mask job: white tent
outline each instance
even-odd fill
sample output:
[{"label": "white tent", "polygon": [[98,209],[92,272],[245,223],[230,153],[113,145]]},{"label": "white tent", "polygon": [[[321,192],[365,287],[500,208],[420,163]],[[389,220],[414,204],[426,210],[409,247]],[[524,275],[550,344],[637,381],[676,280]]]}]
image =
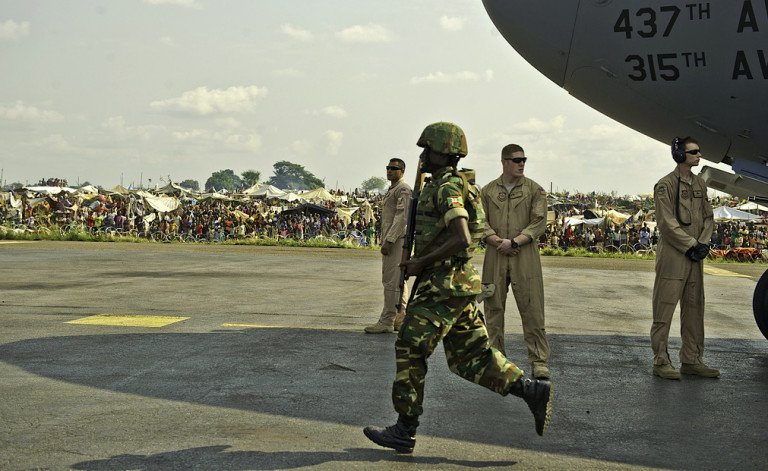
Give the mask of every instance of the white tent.
[{"label": "white tent", "polygon": [[243,192],[244,195],[251,196],[257,196],[267,198],[279,198],[285,196],[286,192],[275,187],[271,185],[255,185],[248,189]]},{"label": "white tent", "polygon": [[755,202],[748,202],[736,207],[736,209],[738,209],[744,211],[756,210],[763,211],[768,211],[768,207],[763,206]]},{"label": "white tent", "polygon": [[301,194],[300,196],[306,200],[325,201],[338,201],[337,197],[331,194],[324,188],[321,187]]},{"label": "white tent", "polygon": [[77,190],[67,187],[40,186],[34,186],[32,187],[25,187],[24,189],[31,192],[43,194],[56,195],[62,192],[73,193]]},{"label": "white tent", "polygon": [[763,220],[760,216],[755,215],[733,208],[723,206],[714,208],[714,222],[740,221],[750,221]]},{"label": "white tent", "polygon": [[278,199],[290,202],[297,201],[305,202],[306,201],[303,197],[291,192],[286,192],[283,196],[279,196]]}]

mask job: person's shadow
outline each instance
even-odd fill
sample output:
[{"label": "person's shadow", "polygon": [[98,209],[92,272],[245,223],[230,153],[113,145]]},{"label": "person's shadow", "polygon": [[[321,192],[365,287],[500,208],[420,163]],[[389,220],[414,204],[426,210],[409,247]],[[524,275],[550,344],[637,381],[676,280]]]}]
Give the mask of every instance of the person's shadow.
[{"label": "person's shadow", "polygon": [[416,465],[451,465],[468,468],[499,468],[517,465],[516,461],[494,461],[454,460],[441,457],[431,457],[400,454],[390,450],[355,448],[347,449],[342,452],[305,452],[283,451],[277,452],[239,451],[227,452],[229,445],[218,445],[145,455],[121,454],[107,459],[80,462],[72,465],[70,469],[101,471],[105,470],[124,471],[170,471],[196,469],[225,470],[233,471],[242,470],[269,470],[297,468],[318,465],[329,462],[377,462],[382,461],[412,463]]}]

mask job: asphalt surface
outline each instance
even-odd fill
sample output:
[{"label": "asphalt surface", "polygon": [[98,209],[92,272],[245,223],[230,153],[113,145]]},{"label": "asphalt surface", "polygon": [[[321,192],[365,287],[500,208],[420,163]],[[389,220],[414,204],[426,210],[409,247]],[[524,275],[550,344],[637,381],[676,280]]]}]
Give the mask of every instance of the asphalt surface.
[{"label": "asphalt surface", "polygon": [[[555,393],[553,417],[545,437],[536,436],[531,415],[520,398],[500,396],[451,374],[440,346],[431,359],[425,394],[425,410],[412,456],[377,447],[362,435],[364,425],[390,426],[396,419],[389,396],[394,372],[393,334],[367,335],[361,329],[375,321],[381,308],[380,257],[374,250],[314,249],[162,244],[38,242],[0,242],[0,469],[152,470],[413,469],[768,469],[768,344],[755,325],[751,312],[752,292],[764,266],[707,263],[705,271],[707,346],[704,360],[723,372],[719,380],[685,376],[679,382],[652,377],[649,339],[653,261],[543,257],[548,331],[552,350],[550,364]],[[514,301],[507,309],[507,350],[512,360],[524,363],[525,351]],[[676,363],[680,328],[673,326],[670,353]]]}]

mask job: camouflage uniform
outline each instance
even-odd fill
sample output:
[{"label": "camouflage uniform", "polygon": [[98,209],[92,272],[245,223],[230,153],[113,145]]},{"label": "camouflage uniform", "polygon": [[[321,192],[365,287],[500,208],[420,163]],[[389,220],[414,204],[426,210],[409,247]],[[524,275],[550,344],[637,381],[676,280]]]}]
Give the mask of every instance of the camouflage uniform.
[{"label": "camouflage uniform", "polygon": [[458,375],[502,395],[509,393],[511,385],[522,377],[523,371],[490,346],[486,329],[475,301],[476,296],[481,292],[481,277],[470,261],[470,252],[481,235],[485,224],[485,218],[478,190],[450,166],[437,171],[421,191],[417,208],[414,253],[417,258],[438,248],[452,236],[448,226],[452,220],[459,217],[467,218],[473,241],[471,248],[424,269],[415,288],[415,298],[408,306],[406,316],[395,343],[397,370],[392,391],[394,408],[402,416],[415,417],[421,415],[427,360],[442,339],[449,368]]}]

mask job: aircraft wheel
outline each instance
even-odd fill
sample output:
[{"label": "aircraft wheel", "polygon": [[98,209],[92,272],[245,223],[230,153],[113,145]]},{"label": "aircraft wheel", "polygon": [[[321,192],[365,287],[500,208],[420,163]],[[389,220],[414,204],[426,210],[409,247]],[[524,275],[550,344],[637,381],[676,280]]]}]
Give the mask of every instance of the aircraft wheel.
[{"label": "aircraft wheel", "polygon": [[758,327],[764,336],[768,339],[768,269],[761,277],[755,289],[753,299],[753,313]]}]

